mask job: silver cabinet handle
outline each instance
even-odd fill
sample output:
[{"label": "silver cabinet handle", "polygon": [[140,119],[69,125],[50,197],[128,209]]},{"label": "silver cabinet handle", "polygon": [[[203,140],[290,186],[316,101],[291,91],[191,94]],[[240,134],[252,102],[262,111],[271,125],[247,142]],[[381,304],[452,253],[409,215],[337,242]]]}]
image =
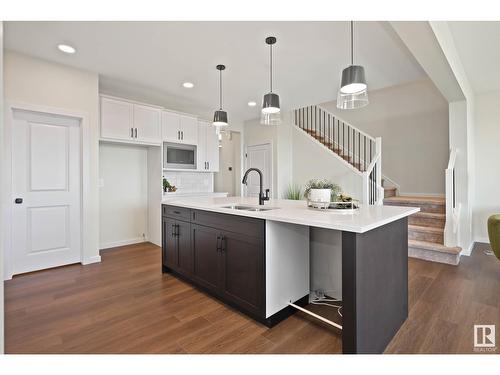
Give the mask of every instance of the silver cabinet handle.
[{"label": "silver cabinet handle", "polygon": [[137,128],[135,128],[135,138],[137,138]]},{"label": "silver cabinet handle", "polygon": [[178,140],[180,140],[180,132],[178,129]]},{"label": "silver cabinet handle", "polygon": [[134,132],[132,126],[131,129],[131,138],[134,138]]},{"label": "silver cabinet handle", "polygon": [[183,140],[184,139],[183,135],[183,131],[181,131],[181,139]]}]

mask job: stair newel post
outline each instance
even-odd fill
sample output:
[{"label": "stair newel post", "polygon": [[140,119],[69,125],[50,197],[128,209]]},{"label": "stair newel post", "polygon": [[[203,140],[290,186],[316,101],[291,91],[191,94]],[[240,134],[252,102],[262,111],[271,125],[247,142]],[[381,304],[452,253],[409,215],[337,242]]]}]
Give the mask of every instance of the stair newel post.
[{"label": "stair newel post", "polygon": [[382,152],[382,138],[378,136],[375,140],[375,152],[378,158],[378,160],[376,164],[376,172],[377,180],[376,178],[377,198],[377,204],[381,205],[383,202],[384,193],[382,185],[382,156],[381,158]]},{"label": "stair newel post", "polygon": [[370,204],[369,201],[369,174],[366,170],[362,172],[362,202],[364,205],[368,205]]}]

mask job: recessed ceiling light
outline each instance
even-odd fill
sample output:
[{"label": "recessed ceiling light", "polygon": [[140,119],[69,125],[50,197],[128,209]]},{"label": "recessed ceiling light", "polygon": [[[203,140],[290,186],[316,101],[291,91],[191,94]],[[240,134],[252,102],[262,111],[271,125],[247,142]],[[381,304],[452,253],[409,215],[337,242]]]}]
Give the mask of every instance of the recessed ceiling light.
[{"label": "recessed ceiling light", "polygon": [[65,53],[70,54],[74,54],[76,51],[77,50],[73,47],[69,45],[63,44],[59,44],[58,47],[59,50]]},{"label": "recessed ceiling light", "polygon": [[249,101],[248,104],[249,107],[255,107],[257,103],[254,101]]},{"label": "recessed ceiling light", "polygon": [[185,88],[193,88],[194,86],[194,84],[190,82],[185,82],[181,85]]}]

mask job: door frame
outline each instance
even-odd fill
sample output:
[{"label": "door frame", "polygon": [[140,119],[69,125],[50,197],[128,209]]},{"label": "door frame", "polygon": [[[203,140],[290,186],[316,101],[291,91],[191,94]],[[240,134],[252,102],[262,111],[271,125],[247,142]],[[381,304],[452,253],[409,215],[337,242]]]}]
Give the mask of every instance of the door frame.
[{"label": "door frame", "polygon": [[[248,168],[248,148],[258,146],[269,146],[270,154],[270,174],[271,176],[270,181],[270,185],[271,197],[277,197],[277,195],[274,195],[274,172],[273,168],[274,158],[273,151],[274,153],[273,146],[273,141],[264,142],[255,144],[249,144],[245,146],[244,163],[241,164],[244,165],[244,170],[241,175],[242,176]],[[242,183],[241,197],[247,197],[247,190],[246,192],[247,186]]]},{"label": "door frame", "polygon": [[12,129],[14,120],[13,116],[14,110],[20,110],[46,113],[76,118],[80,120],[80,189],[80,203],[81,207],[80,214],[80,231],[81,235],[80,246],[80,263],[84,264],[84,250],[88,245],[91,234],[90,229],[91,218],[90,211],[91,192],[90,185],[90,125],[89,120],[90,116],[84,112],[74,110],[20,102],[10,102],[6,102],[4,116],[5,123],[4,132],[4,155],[2,199],[3,201],[4,228],[5,232],[4,243],[4,268],[5,266],[4,279],[7,280],[12,279],[14,266],[13,262],[12,241],[12,225],[11,221],[12,215],[12,185],[13,181],[12,170]]}]

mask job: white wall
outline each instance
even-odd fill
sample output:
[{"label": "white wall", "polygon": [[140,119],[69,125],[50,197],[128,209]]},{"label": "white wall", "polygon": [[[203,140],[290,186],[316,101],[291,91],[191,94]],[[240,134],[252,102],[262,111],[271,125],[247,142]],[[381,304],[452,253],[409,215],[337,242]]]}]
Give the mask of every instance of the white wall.
[{"label": "white wall", "polygon": [[320,145],[311,137],[301,130],[297,129],[292,129],[292,144],[293,149],[291,162],[293,171],[292,179],[293,183],[299,185],[303,188],[309,179],[327,179],[337,184],[341,187],[343,192],[357,199],[361,200],[362,196],[362,179],[361,175],[357,174],[339,158],[334,157],[327,148]]},{"label": "white wall", "polygon": [[355,110],[337,110],[335,101],[322,104],[322,107],[335,114],[341,119],[360,129],[373,137],[382,137],[382,173],[399,184],[401,194],[434,195],[444,195],[445,189],[444,171],[447,165],[449,156],[448,125],[448,103],[430,80],[426,79],[369,92],[369,105],[363,108]]},{"label": "white wall", "polygon": [[475,203],[473,211],[473,233],[475,241],[485,242],[489,242],[487,230],[487,220],[490,215],[500,213],[500,196],[499,192],[500,184],[500,172],[498,152],[499,148],[500,132],[500,91],[495,91],[476,96],[475,105],[475,147],[476,153],[475,158],[476,168],[475,191]]},{"label": "white wall", "polygon": [[4,93],[6,102],[18,102],[61,109],[72,112],[85,113],[89,119],[90,133],[90,145],[83,145],[89,151],[90,163],[89,167],[90,181],[89,204],[84,209],[87,214],[85,222],[84,233],[83,264],[100,261],[99,252],[99,192],[98,188],[99,160],[98,140],[99,136],[98,112],[98,74],[88,72],[30,57],[7,50],[4,57]]},{"label": "white wall", "polygon": [[[4,248],[4,244],[3,235],[4,237],[3,215],[0,213],[0,354],[4,353],[4,266],[3,262]],[[4,85],[3,78],[3,22],[0,20],[0,154],[3,160],[4,145],[3,136],[3,127],[4,121],[2,121],[3,117],[3,107],[4,103],[3,94],[3,89]],[[3,199],[0,199],[0,212],[3,212]],[[3,175],[2,163],[0,163],[0,176]],[[2,197],[3,188],[2,190],[2,184],[0,184],[0,197]]]},{"label": "white wall", "polygon": [[222,134],[221,141],[221,147],[219,149],[219,172],[214,173],[214,191],[219,192],[227,192],[229,196],[239,196],[241,191],[241,136],[239,132],[232,131],[230,137],[226,134]]},{"label": "white wall", "polygon": [[145,241],[148,231],[147,221],[148,217],[148,148],[121,144],[100,143],[100,178],[102,184],[100,188],[100,249]]}]

